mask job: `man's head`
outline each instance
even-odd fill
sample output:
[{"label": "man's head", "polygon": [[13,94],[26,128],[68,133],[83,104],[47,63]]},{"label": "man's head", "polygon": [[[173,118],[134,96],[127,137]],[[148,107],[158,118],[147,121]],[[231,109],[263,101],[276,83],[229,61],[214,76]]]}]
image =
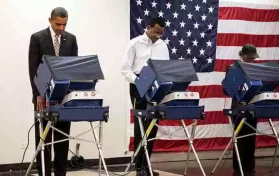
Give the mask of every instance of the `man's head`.
[{"label": "man's head", "polygon": [[259,56],[257,52],[257,50],[255,46],[251,44],[247,44],[243,46],[241,51],[239,52],[239,56],[241,57],[244,62],[252,62],[257,58],[259,58]]},{"label": "man's head", "polygon": [[163,35],[165,26],[166,26],[165,20],[163,18],[159,17],[155,18],[152,18],[148,26],[147,25],[147,30],[146,32],[149,38],[154,42],[155,42]]},{"label": "man's head", "polygon": [[65,30],[68,19],[68,13],[65,9],[61,7],[56,7],[58,8],[53,9],[51,13],[51,15],[49,19],[49,21],[51,25],[52,28],[56,34],[61,35]]}]

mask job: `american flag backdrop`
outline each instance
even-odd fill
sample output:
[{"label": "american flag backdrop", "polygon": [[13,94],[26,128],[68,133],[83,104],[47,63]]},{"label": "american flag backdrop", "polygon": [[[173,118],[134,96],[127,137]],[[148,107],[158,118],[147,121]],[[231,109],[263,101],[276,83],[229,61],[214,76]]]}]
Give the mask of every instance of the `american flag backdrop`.
[{"label": "american flag backdrop", "polygon": [[[167,24],[164,35],[162,38],[168,45],[171,59],[191,59],[198,74],[199,81],[191,83],[189,90],[199,92],[201,97],[200,104],[205,106],[206,119],[199,122],[196,131],[194,145],[197,150],[211,150],[224,149],[230,139],[231,133],[231,129],[228,123],[228,118],[223,114],[222,110],[231,105],[231,98],[224,96],[221,83],[225,75],[225,71],[228,65],[232,64],[235,60],[239,59],[238,53],[243,45],[247,43],[253,43],[257,48],[261,58],[256,62],[262,62],[279,59],[279,4],[259,4],[259,0],[249,1],[243,0],[242,2],[234,0],[130,0],[130,39],[142,34],[145,30],[150,16],[161,16],[167,20]],[[181,130],[177,133],[167,137],[166,135],[182,128],[179,121],[172,121],[166,120],[160,122],[157,136],[163,137],[155,141],[154,147],[154,151],[184,151],[188,149],[188,144],[184,132]],[[267,136],[257,135],[257,146],[262,147],[275,145],[275,139]],[[133,151],[133,118],[131,113],[130,123],[128,128],[130,141],[128,150]],[[259,119],[258,130],[272,134],[272,133],[266,120]],[[279,131],[279,123],[275,128]],[[186,124],[191,123],[186,120]]]}]

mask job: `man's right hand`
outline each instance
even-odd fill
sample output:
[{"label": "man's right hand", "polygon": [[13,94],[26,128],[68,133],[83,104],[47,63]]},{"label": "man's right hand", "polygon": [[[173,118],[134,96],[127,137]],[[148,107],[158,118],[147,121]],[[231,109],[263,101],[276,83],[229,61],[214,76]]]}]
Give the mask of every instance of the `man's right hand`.
[{"label": "man's right hand", "polygon": [[45,97],[39,96],[37,98],[37,111],[42,111],[46,108],[46,104],[44,98]]}]

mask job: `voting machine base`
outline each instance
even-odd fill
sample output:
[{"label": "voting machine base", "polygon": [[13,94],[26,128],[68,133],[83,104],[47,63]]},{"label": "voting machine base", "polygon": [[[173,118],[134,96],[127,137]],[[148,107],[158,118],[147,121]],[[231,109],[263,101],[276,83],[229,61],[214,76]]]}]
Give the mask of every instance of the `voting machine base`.
[{"label": "voting machine base", "polygon": [[[203,175],[205,176],[205,173],[195,149],[193,143],[197,120],[204,119],[204,106],[200,106],[200,97],[198,92],[192,92],[187,90],[187,88],[192,81],[198,81],[198,78],[192,63],[191,60],[155,60],[149,59],[141,71],[138,78],[135,80],[135,84],[141,97],[146,99],[148,103],[148,106],[146,110],[138,110],[134,107],[134,117],[138,118],[142,137],[142,140],[140,144],[131,159],[131,161],[126,169],[127,172],[135,157],[143,146],[148,164],[150,175],[153,176],[151,165],[146,147],[148,141],[154,140],[158,138],[157,136],[153,139],[147,139],[151,131],[158,120],[180,120],[185,134],[189,143],[189,146],[184,176],[187,172],[188,165],[191,149],[195,156]],[[142,122],[142,118],[150,118],[152,121],[145,133]],[[194,120],[192,127],[192,134],[189,133],[183,120]]]},{"label": "voting machine base", "polygon": [[[197,118],[193,118],[192,117],[193,123],[187,126],[186,125],[184,121],[184,119],[179,119],[181,123],[182,129],[176,131],[170,134],[156,137],[155,138],[147,139],[150,133],[154,127],[155,125],[159,128],[161,127],[157,124],[157,121],[166,119],[166,115],[167,114],[162,111],[154,111],[154,110],[158,108],[153,108],[153,111],[148,110],[133,110],[134,118],[138,118],[142,139],[134,154],[131,158],[131,160],[127,167],[125,171],[126,174],[134,161],[137,155],[141,149],[143,147],[146,159],[148,165],[148,169],[151,176],[153,176],[152,168],[147,149],[147,142],[150,141],[154,140],[159,139],[164,136],[171,136],[181,130],[183,130],[187,139],[189,143],[187,157],[185,169],[184,174],[186,176],[190,157],[191,151],[192,150],[200,168],[203,175],[204,176],[205,176],[205,173],[200,161],[193,144],[195,132],[198,120],[199,119],[203,120],[203,114]],[[151,118],[152,120],[145,133],[144,126],[142,120],[144,118]],[[190,134],[188,130],[186,128],[191,126],[192,128],[191,132]],[[177,120],[173,118],[169,120]],[[187,118],[187,119],[191,119],[192,118]]]},{"label": "voting machine base", "polygon": [[[276,138],[276,147],[272,164],[272,171],[274,166],[275,160],[277,153],[277,149],[279,144],[279,140],[278,135],[274,127],[273,123],[271,119],[279,117],[279,111],[278,113],[279,103],[279,94],[276,89],[279,84],[279,66],[277,62],[259,63],[249,63],[238,61],[236,61],[227,71],[225,78],[222,82],[222,84],[224,91],[228,96],[232,98],[234,106],[223,110],[224,114],[229,117],[230,126],[232,127],[232,136],[229,143],[225,149],[219,160],[213,170],[212,173],[213,175],[218,165],[231,144],[233,143],[236,152],[238,163],[240,170],[242,176],[243,176],[243,171],[238,149],[237,146],[237,139],[247,137],[253,135],[260,134],[265,135]],[[249,118],[259,118],[268,119],[270,127],[272,131],[273,135],[267,134],[260,131],[253,127],[245,121]],[[247,135],[239,136],[239,131],[242,129],[243,125],[246,125],[254,131],[255,133]],[[232,122],[232,116],[241,117],[241,122],[236,128]]]},{"label": "voting machine base", "polygon": [[[42,173],[43,176],[45,175],[45,169],[44,156],[45,146],[63,142],[70,140],[84,141],[85,142],[91,143],[95,143],[99,153],[99,175],[101,175],[101,171],[102,163],[107,176],[109,175],[108,172],[106,164],[103,156],[102,149],[102,131],[103,123],[104,122],[100,121],[98,126],[93,127],[93,122],[90,122],[90,129],[87,130],[75,136],[73,136],[69,135],[54,127],[54,125],[58,119],[57,116],[59,114],[53,113],[51,116],[50,113],[36,112],[37,116],[36,117],[40,123],[39,125],[40,133],[40,137],[41,139],[38,145],[35,153],[30,164],[26,173],[26,176],[29,175],[35,160],[40,151],[41,151],[41,155]],[[44,143],[45,139],[48,134],[50,129],[51,129],[64,135],[66,138],[62,140],[50,142],[51,143]],[[80,137],[90,132],[92,131],[94,139],[95,140],[91,140],[83,139]],[[43,128],[43,123],[44,119],[48,121],[46,126],[47,127]],[[99,128],[99,138],[96,133],[96,131],[95,133],[96,128]]]},{"label": "voting machine base", "polygon": [[[236,155],[240,170],[242,176],[244,176],[244,175],[241,162],[237,144],[237,139],[248,137],[250,136],[259,134],[268,136],[276,138],[276,146],[273,158],[271,172],[273,171],[276,157],[277,155],[277,151],[279,143],[279,137],[277,132],[275,128],[271,118],[268,119],[270,127],[270,128],[264,130],[267,130],[271,128],[271,129],[273,133],[273,135],[272,135],[265,133],[262,132],[253,127],[248,123],[246,122],[247,118],[242,118],[242,119],[237,127],[235,127],[232,121],[232,117],[229,115],[228,114],[229,121],[232,131],[232,136],[230,140],[222,154],[215,166],[211,174],[213,175],[221,161],[231,145],[233,144],[233,146],[235,149]],[[239,133],[244,125],[246,125],[250,128],[255,131],[255,133],[247,135],[238,136]]]},{"label": "voting machine base", "polygon": [[[34,80],[35,83],[41,96],[46,99],[46,108],[42,111],[35,112],[35,116],[40,122],[40,141],[27,172],[26,175],[30,173],[32,166],[37,155],[41,150],[42,162],[42,174],[45,175],[44,152],[45,146],[70,140],[76,140],[88,142],[96,144],[99,154],[99,175],[101,175],[101,165],[103,164],[104,169],[107,176],[109,175],[102,151],[102,130],[103,122],[107,122],[109,118],[109,106],[103,106],[103,99],[100,93],[95,89],[96,83],[104,78],[97,55],[81,56],[54,56],[44,55],[38,69],[38,73]],[[55,122],[90,122],[91,128],[75,136],[68,135],[55,127]],[[50,129],[50,128],[63,135],[68,138],[61,140],[48,143],[45,143],[45,139]],[[94,140],[90,140],[82,139],[81,136],[91,131],[93,132]],[[98,138],[95,132],[95,126],[94,128],[92,122],[99,122],[99,136]],[[43,121],[47,121],[47,125],[43,130]]]}]

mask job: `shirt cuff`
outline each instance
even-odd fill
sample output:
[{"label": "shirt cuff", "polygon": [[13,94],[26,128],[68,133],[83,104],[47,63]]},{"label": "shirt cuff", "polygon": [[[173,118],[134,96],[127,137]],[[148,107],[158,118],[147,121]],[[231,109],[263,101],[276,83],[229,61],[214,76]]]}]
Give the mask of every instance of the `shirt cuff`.
[{"label": "shirt cuff", "polygon": [[132,75],[132,80],[131,80],[134,85],[135,83],[135,81],[138,77],[136,75]]}]

